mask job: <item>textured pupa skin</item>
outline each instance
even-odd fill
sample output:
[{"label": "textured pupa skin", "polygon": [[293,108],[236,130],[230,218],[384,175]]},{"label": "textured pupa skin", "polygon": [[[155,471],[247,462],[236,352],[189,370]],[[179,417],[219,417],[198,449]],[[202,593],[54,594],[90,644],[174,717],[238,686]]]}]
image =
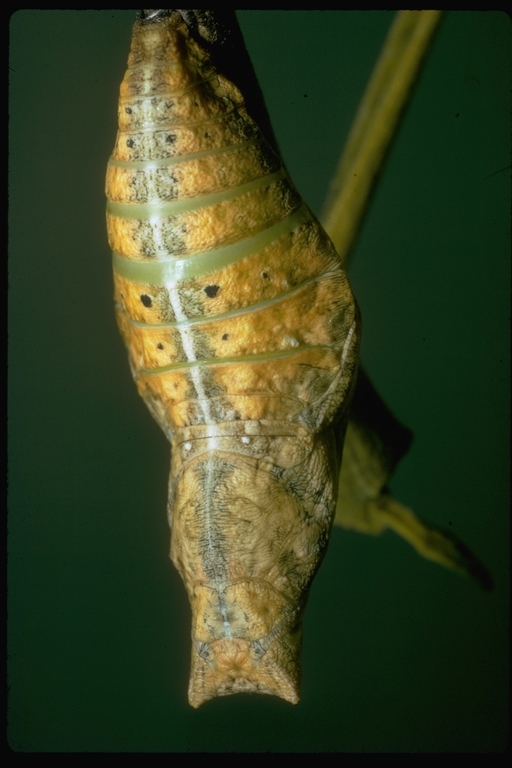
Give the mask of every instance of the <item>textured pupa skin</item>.
[{"label": "textured pupa skin", "polygon": [[357,307],[335,249],[296,191],[280,161],[248,113],[241,92],[216,69],[209,54],[178,11],[156,20],[135,23],[127,71],[120,92],[118,138],[107,170],[107,228],[113,254],[116,312],[139,393],[172,444],[168,512],[171,529],[171,558],[183,578],[192,607],[192,655],[189,701],[195,708],[212,697],[245,691],[274,694],[296,704],[299,700],[301,623],[310,585],[324,555],[334,517],[344,429],[356,373],[359,331]]}]

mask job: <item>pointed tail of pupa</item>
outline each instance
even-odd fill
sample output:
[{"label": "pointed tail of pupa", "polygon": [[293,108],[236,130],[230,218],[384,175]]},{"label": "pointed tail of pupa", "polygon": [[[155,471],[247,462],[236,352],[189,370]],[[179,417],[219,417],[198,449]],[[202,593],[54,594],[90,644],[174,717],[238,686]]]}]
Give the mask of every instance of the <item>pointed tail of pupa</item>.
[{"label": "pointed tail of pupa", "polygon": [[243,692],[276,695],[295,705],[299,700],[300,672],[300,638],[289,637],[276,639],[266,653],[261,643],[235,638],[227,638],[215,641],[211,644],[197,643],[192,652],[192,665],[188,695],[191,706],[197,708],[211,698]]},{"label": "pointed tail of pupa", "polygon": [[189,703],[196,708],[211,698],[243,692],[276,695],[294,704],[299,702],[301,644],[302,640],[301,611],[297,606],[293,606],[269,585],[262,582],[243,579],[217,589],[204,585],[195,585],[193,602],[192,658],[189,691]]}]

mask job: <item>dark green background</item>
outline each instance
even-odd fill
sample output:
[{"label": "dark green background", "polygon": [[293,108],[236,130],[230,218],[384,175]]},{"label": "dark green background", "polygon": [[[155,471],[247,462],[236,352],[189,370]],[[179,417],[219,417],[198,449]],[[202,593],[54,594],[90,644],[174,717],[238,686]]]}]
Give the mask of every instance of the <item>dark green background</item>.
[{"label": "dark green background", "polygon": [[[415,431],[415,444],[391,483],[394,494],[421,514],[457,532],[491,568],[497,584],[492,594],[421,558],[392,533],[376,539],[335,529],[326,559],[315,582],[305,619],[302,700],[297,708],[272,697],[240,695],[214,700],[195,712],[187,704],[190,614],[183,586],[169,559],[166,508],[169,447],[136,393],[114,319],[110,259],[104,224],[104,174],[116,131],[116,101],[127,58],[133,12],[18,12],[11,18],[10,191],[10,438],[9,593],[10,667],[9,744],[20,751],[496,751],[506,746],[508,705],[508,372],[510,171],[509,166],[511,24],[506,14],[455,12],[444,19],[384,171],[355,252],[351,274],[364,319],[363,361],[379,390],[398,417]],[[307,201],[317,213],[353,115],[393,15],[382,12],[273,12],[240,12],[240,20],[289,170]]]}]

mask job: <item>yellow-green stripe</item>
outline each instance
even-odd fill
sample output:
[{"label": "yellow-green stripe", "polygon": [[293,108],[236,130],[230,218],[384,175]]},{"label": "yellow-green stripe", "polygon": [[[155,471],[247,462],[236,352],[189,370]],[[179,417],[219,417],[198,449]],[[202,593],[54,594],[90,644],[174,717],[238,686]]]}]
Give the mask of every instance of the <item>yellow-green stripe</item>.
[{"label": "yellow-green stripe", "polygon": [[180,369],[188,369],[196,367],[206,367],[246,363],[268,362],[271,360],[286,358],[299,355],[307,350],[318,349],[324,349],[332,352],[341,349],[342,345],[331,346],[327,345],[301,345],[288,350],[279,350],[252,355],[244,355],[233,357],[211,358],[187,361],[182,361],[163,367],[148,369],[140,369],[136,372],[135,377],[142,375],[164,375]]},{"label": "yellow-green stripe", "polygon": [[244,149],[251,146],[264,146],[264,141],[252,140],[209,150],[206,150],[195,153],[189,153],[185,155],[175,155],[162,159],[154,160],[132,161],[126,161],[110,158],[109,162],[109,166],[129,169],[142,170],[150,168],[156,168],[177,165],[198,159],[213,156],[221,155]]},{"label": "yellow-green stripe", "polygon": [[269,186],[273,183],[282,179],[288,178],[288,174],[283,167],[280,170],[231,189],[226,190],[188,199],[163,202],[140,203],[119,203],[107,202],[107,214],[125,219],[148,220],[153,217],[167,217],[178,215],[221,203],[235,198],[251,191]]},{"label": "yellow-green stripe", "polygon": [[140,261],[130,260],[113,252],[113,268],[115,273],[128,280],[138,283],[162,285],[171,283],[175,284],[184,279],[197,278],[231,265],[262,250],[276,240],[307,222],[312,220],[313,216],[304,203],[300,208],[285,219],[255,235],[233,244],[204,253],[199,254],[186,258],[169,257],[167,261]]}]

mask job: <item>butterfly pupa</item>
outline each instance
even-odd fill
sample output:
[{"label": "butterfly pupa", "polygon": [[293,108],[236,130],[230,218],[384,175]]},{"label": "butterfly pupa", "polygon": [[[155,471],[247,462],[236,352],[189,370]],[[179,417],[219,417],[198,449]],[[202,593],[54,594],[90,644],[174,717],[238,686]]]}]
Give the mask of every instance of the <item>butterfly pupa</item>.
[{"label": "butterfly pupa", "polygon": [[168,515],[171,528],[171,557],[185,584],[192,608],[192,653],[189,700],[195,708],[212,697],[241,692],[273,693],[295,704],[299,699],[302,618],[311,583],[326,550],[335,512],[343,436],[357,369],[359,334],[358,312],[346,275],[332,243],[298,194],[279,158],[255,123],[237,86],[220,71],[207,45],[185,11],[154,14],[135,22],[126,75],[120,88],[118,137],[107,170],[107,230],[113,254],[116,312],[138,391],[171,443]]}]

